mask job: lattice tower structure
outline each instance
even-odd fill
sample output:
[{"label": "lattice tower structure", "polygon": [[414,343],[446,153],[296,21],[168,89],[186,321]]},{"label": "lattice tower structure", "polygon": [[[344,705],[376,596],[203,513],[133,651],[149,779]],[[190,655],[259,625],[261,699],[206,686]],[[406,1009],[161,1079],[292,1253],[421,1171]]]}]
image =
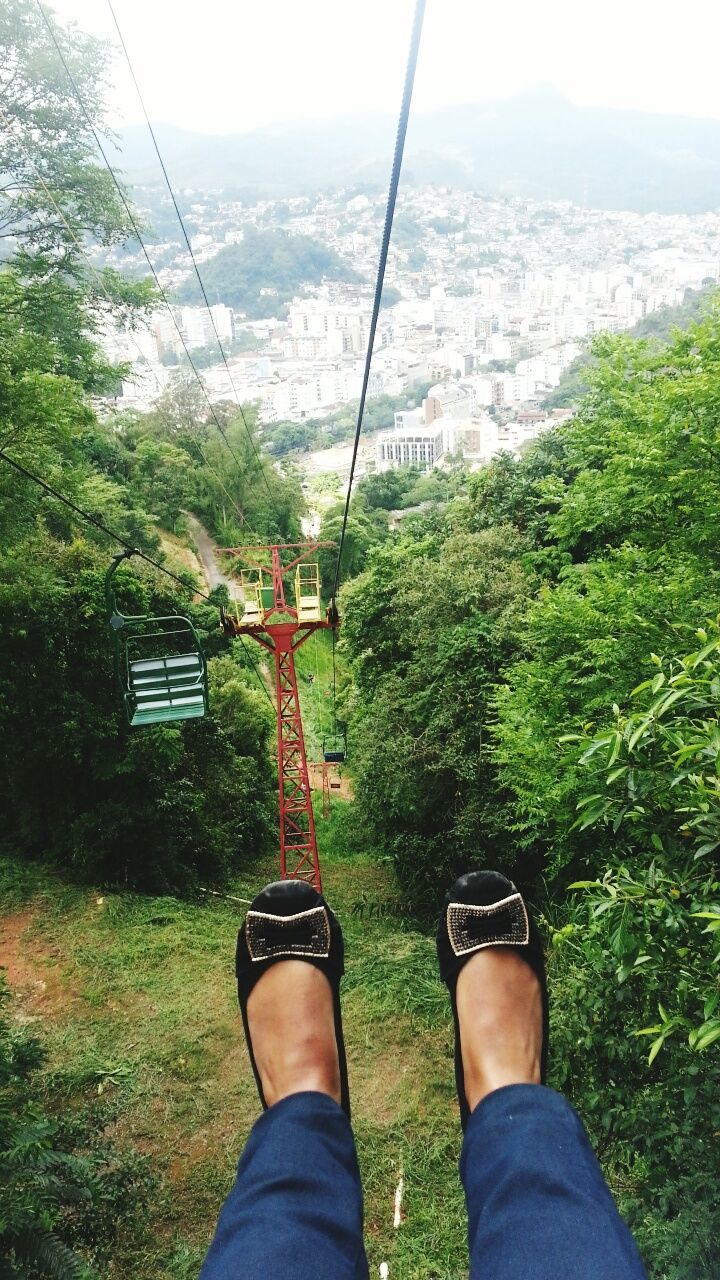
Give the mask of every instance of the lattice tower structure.
[{"label": "lattice tower structure", "polygon": [[[321,893],[321,875],[295,663],[295,653],[316,631],[336,629],[339,624],[336,611],[330,608],[324,616],[321,609],[318,565],[308,563],[307,557],[329,543],[311,542],[224,549],[224,553],[243,560],[249,570],[243,572],[243,615],[235,619],[226,615],[224,623],[231,634],[250,636],[273,656],[277,731],[280,875],[282,879],[299,879],[311,883]],[[288,576],[295,573],[294,592],[288,591]],[[282,561],[289,552],[291,558],[286,564]]]}]

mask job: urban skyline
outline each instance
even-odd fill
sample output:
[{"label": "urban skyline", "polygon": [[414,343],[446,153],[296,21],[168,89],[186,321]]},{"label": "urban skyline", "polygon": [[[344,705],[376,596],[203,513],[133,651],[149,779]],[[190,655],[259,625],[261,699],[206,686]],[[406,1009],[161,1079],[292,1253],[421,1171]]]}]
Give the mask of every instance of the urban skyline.
[{"label": "urban skyline", "polygon": [[[720,280],[720,213],[669,215],[598,211],[561,203],[483,197],[440,187],[402,191],[386,281],[395,302],[381,311],[368,395],[398,398],[424,390],[432,403],[413,417],[388,412],[384,432],[422,428],[426,440],[441,431],[430,455],[406,460],[435,464],[444,456],[459,453],[478,466],[501,447],[515,451],[554,421],[544,406],[565,372],[596,333],[629,330],[660,307],[680,305],[688,292]],[[203,307],[176,306],[173,318],[162,308],[133,336],[116,330],[104,338],[109,356],[134,363],[117,406],[146,410],[176,380],[185,358],[178,327],[189,350],[204,352],[202,378],[211,400],[256,403],[261,426],[323,418],[359,397],[370,310],[368,267],[376,253],[382,195],[339,193],[247,206],[236,200],[194,201],[186,216],[200,268],[229,244],[242,242],[246,229],[270,224],[290,233],[306,235],[336,252],[347,263],[349,282],[334,280],[302,288],[290,304],[265,319],[251,319],[218,296],[211,313],[223,345],[228,349],[232,383],[215,344],[211,317]],[[187,255],[172,239],[153,247],[165,288],[172,293],[187,277]],[[376,462],[381,469],[390,456],[377,447]],[[141,271],[140,254],[124,262]]]}]

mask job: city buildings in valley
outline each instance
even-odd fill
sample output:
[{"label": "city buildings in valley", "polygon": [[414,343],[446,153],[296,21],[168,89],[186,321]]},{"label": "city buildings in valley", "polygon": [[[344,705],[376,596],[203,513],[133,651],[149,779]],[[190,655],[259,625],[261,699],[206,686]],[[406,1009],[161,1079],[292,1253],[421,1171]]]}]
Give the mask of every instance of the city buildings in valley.
[{"label": "city buildings in valley", "polygon": [[[386,283],[400,299],[380,311],[368,397],[427,394],[420,419],[390,413],[375,452],[378,468],[409,461],[425,468],[459,453],[481,461],[500,448],[516,449],[555,420],[542,407],[562,375],[596,334],[626,330],[661,307],[681,303],[689,289],[699,289],[720,279],[720,213],[664,215],[601,211],[559,203],[493,198],[437,187],[405,190],[400,197]],[[183,305],[158,311],[141,330],[106,334],[107,354],[133,366],[121,389],[124,403],[146,409],[175,378],[189,350],[198,361],[210,400],[234,399],[256,403],[261,424],[326,415],[360,396],[383,195],[341,192],[247,206],[231,199],[195,200],[192,210],[200,260],[207,260],[225,244],[241,239],[244,226],[273,222],[329,245],[352,267],[347,284],[333,280],[305,290],[278,317],[256,321],[217,298],[210,309]],[[160,245],[162,283],[171,290],[188,271],[180,242]],[[217,345],[220,338],[232,372],[232,385]]]}]

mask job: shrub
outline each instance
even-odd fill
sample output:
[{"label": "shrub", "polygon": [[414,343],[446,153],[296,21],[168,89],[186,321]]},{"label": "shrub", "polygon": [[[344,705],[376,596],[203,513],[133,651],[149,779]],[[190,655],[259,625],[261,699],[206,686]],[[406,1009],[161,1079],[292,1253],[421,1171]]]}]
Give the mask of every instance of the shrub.
[{"label": "shrub", "polygon": [[9,999],[8,987],[0,980],[0,1274],[8,1280],[96,1280],[116,1243],[121,1225],[137,1235],[153,1183],[144,1157],[117,1149],[104,1135],[108,1113],[99,1114],[98,1107],[72,1112],[58,1121],[43,1107],[40,1071],[44,1061],[44,1050],[37,1037],[13,1027],[4,1009]]},{"label": "shrub", "polygon": [[678,660],[654,657],[655,672],[634,689],[629,712],[614,706],[612,722],[579,744],[578,765],[593,774],[595,786],[580,802],[578,825],[589,831],[606,830],[615,852],[603,876],[570,886],[583,896],[555,919],[551,964],[554,994],[555,1079],[579,1105],[653,1275],[668,1280],[698,1280],[711,1274],[720,1201],[717,1135],[720,1125],[718,1049],[720,1045],[720,978],[717,947],[720,928],[720,879],[717,865],[720,846],[720,635],[717,627],[697,632],[701,648]]}]

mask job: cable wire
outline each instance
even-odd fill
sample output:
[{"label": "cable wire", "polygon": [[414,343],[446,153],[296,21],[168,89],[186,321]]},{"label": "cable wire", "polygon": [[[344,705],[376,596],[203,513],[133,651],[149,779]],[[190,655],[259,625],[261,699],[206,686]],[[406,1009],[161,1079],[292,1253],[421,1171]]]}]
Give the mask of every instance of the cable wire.
[{"label": "cable wire", "polygon": [[18,472],[36,484],[67,507],[83,520],[96,528],[125,548],[176,582],[186,591],[199,595],[213,604],[211,597],[206,593],[191,587],[177,575],[134,546],[91,513],[87,512],[40,477],[32,472],[7,454],[4,449],[0,449],[0,457]]},{"label": "cable wire", "polygon": [[[101,291],[113,307],[116,301],[112,296],[106,286],[101,273],[91,261],[84,246],[73,230],[64,212],[55,198],[42,173],[32,156],[20,138],[16,136],[15,141],[24,155],[26,161],[32,168],[47,197],[64,225],[67,232],[87,266],[94,276]],[[147,359],[133,333],[129,331],[127,335],[133,341],[141,361],[147,364]],[[153,375],[159,391],[160,385],[156,375]],[[7,115],[3,116],[8,124],[12,123]]]},{"label": "cable wire", "polygon": [[[39,168],[20,138],[16,140],[27,161],[35,173],[46,194],[87,266],[95,277],[101,291],[112,305],[116,302],[106,287],[101,273],[91,261],[82,243],[75,234],[63,211],[54,196]],[[208,460],[198,441],[191,440],[206,468],[212,473],[239,517],[241,527],[247,523],[244,513],[225,485],[220,474]],[[159,393],[162,388],[133,332],[128,330],[127,335],[133,343],[142,362],[146,365],[153,376]],[[174,429],[169,419],[160,405],[156,402],[154,407],[171,433]]]},{"label": "cable wire", "polygon": [[332,676],[333,698],[333,728],[335,743],[336,745],[338,736],[337,725],[337,708],[336,685],[336,629],[334,626],[331,633],[332,637]]},{"label": "cable wire", "polygon": [[155,269],[144,242],[135,217],[122,187],[114,171],[74,77],[58,41],[53,27],[40,0],[36,0],[36,3],[84,116],[93,135],[97,147],[114,184],[154,280],[155,284],[171,318],[191,368],[206,401],[214,422],[241,475],[243,466],[229,441],[211,401],[199,372],[193,360],[168,298]]},{"label": "cable wire", "polygon": [[[187,590],[187,585],[176,575],[138,549],[134,548],[100,521],[82,510],[52,487],[11,458],[1,447],[0,457],[27,478],[32,480],[82,518],[103,531],[127,550],[132,550],[140,557]],[[112,305],[115,301],[105,285],[102,275],[91,261],[84,247],[74,232],[33,158],[25,147],[21,139],[17,139],[21,149],[80,254],[95,277],[101,290]],[[199,442],[192,441],[204,464],[215,477],[239,516],[242,525],[246,522],[244,515],[224,484],[222,478],[205,456]],[[259,684],[274,711],[274,705],[249,651],[241,637],[241,642]],[[146,358],[134,335],[129,333],[141,360],[147,363]],[[169,428],[171,424],[160,407],[156,405],[156,409]],[[212,603],[211,597],[200,590],[193,592]],[[155,376],[156,385],[160,388]]]},{"label": "cable wire", "polygon": [[[215,604],[208,594],[195,588],[191,588],[177,575],[130,543],[90,513],[84,511],[79,506],[41,478],[9,456],[4,449],[0,449],[0,457],[19,473],[36,484],[46,492],[62,503],[83,520],[113,539],[126,550],[131,552],[180,585],[184,590],[200,596],[211,604]],[[242,644],[264,693],[275,711],[274,704],[245,644],[241,637]]]},{"label": "cable wire", "polygon": [[416,0],[416,4],[393,160],[379,260],[372,313],[349,479],[331,601],[334,605],[339,585],[342,558],[348,519],[350,502],[361,433],[376,331],[380,307],[406,136],[424,16],[426,0]]},{"label": "cable wire", "polygon": [[243,423],[259,469],[272,503],[274,499],[268,479],[243,410],[239,394],[235,385],[204,285],[181,212],[158,143],[120,26],[111,0],[107,0],[108,5],[137,94],[170,197],[174,208],[212,326],[218,346]]}]

